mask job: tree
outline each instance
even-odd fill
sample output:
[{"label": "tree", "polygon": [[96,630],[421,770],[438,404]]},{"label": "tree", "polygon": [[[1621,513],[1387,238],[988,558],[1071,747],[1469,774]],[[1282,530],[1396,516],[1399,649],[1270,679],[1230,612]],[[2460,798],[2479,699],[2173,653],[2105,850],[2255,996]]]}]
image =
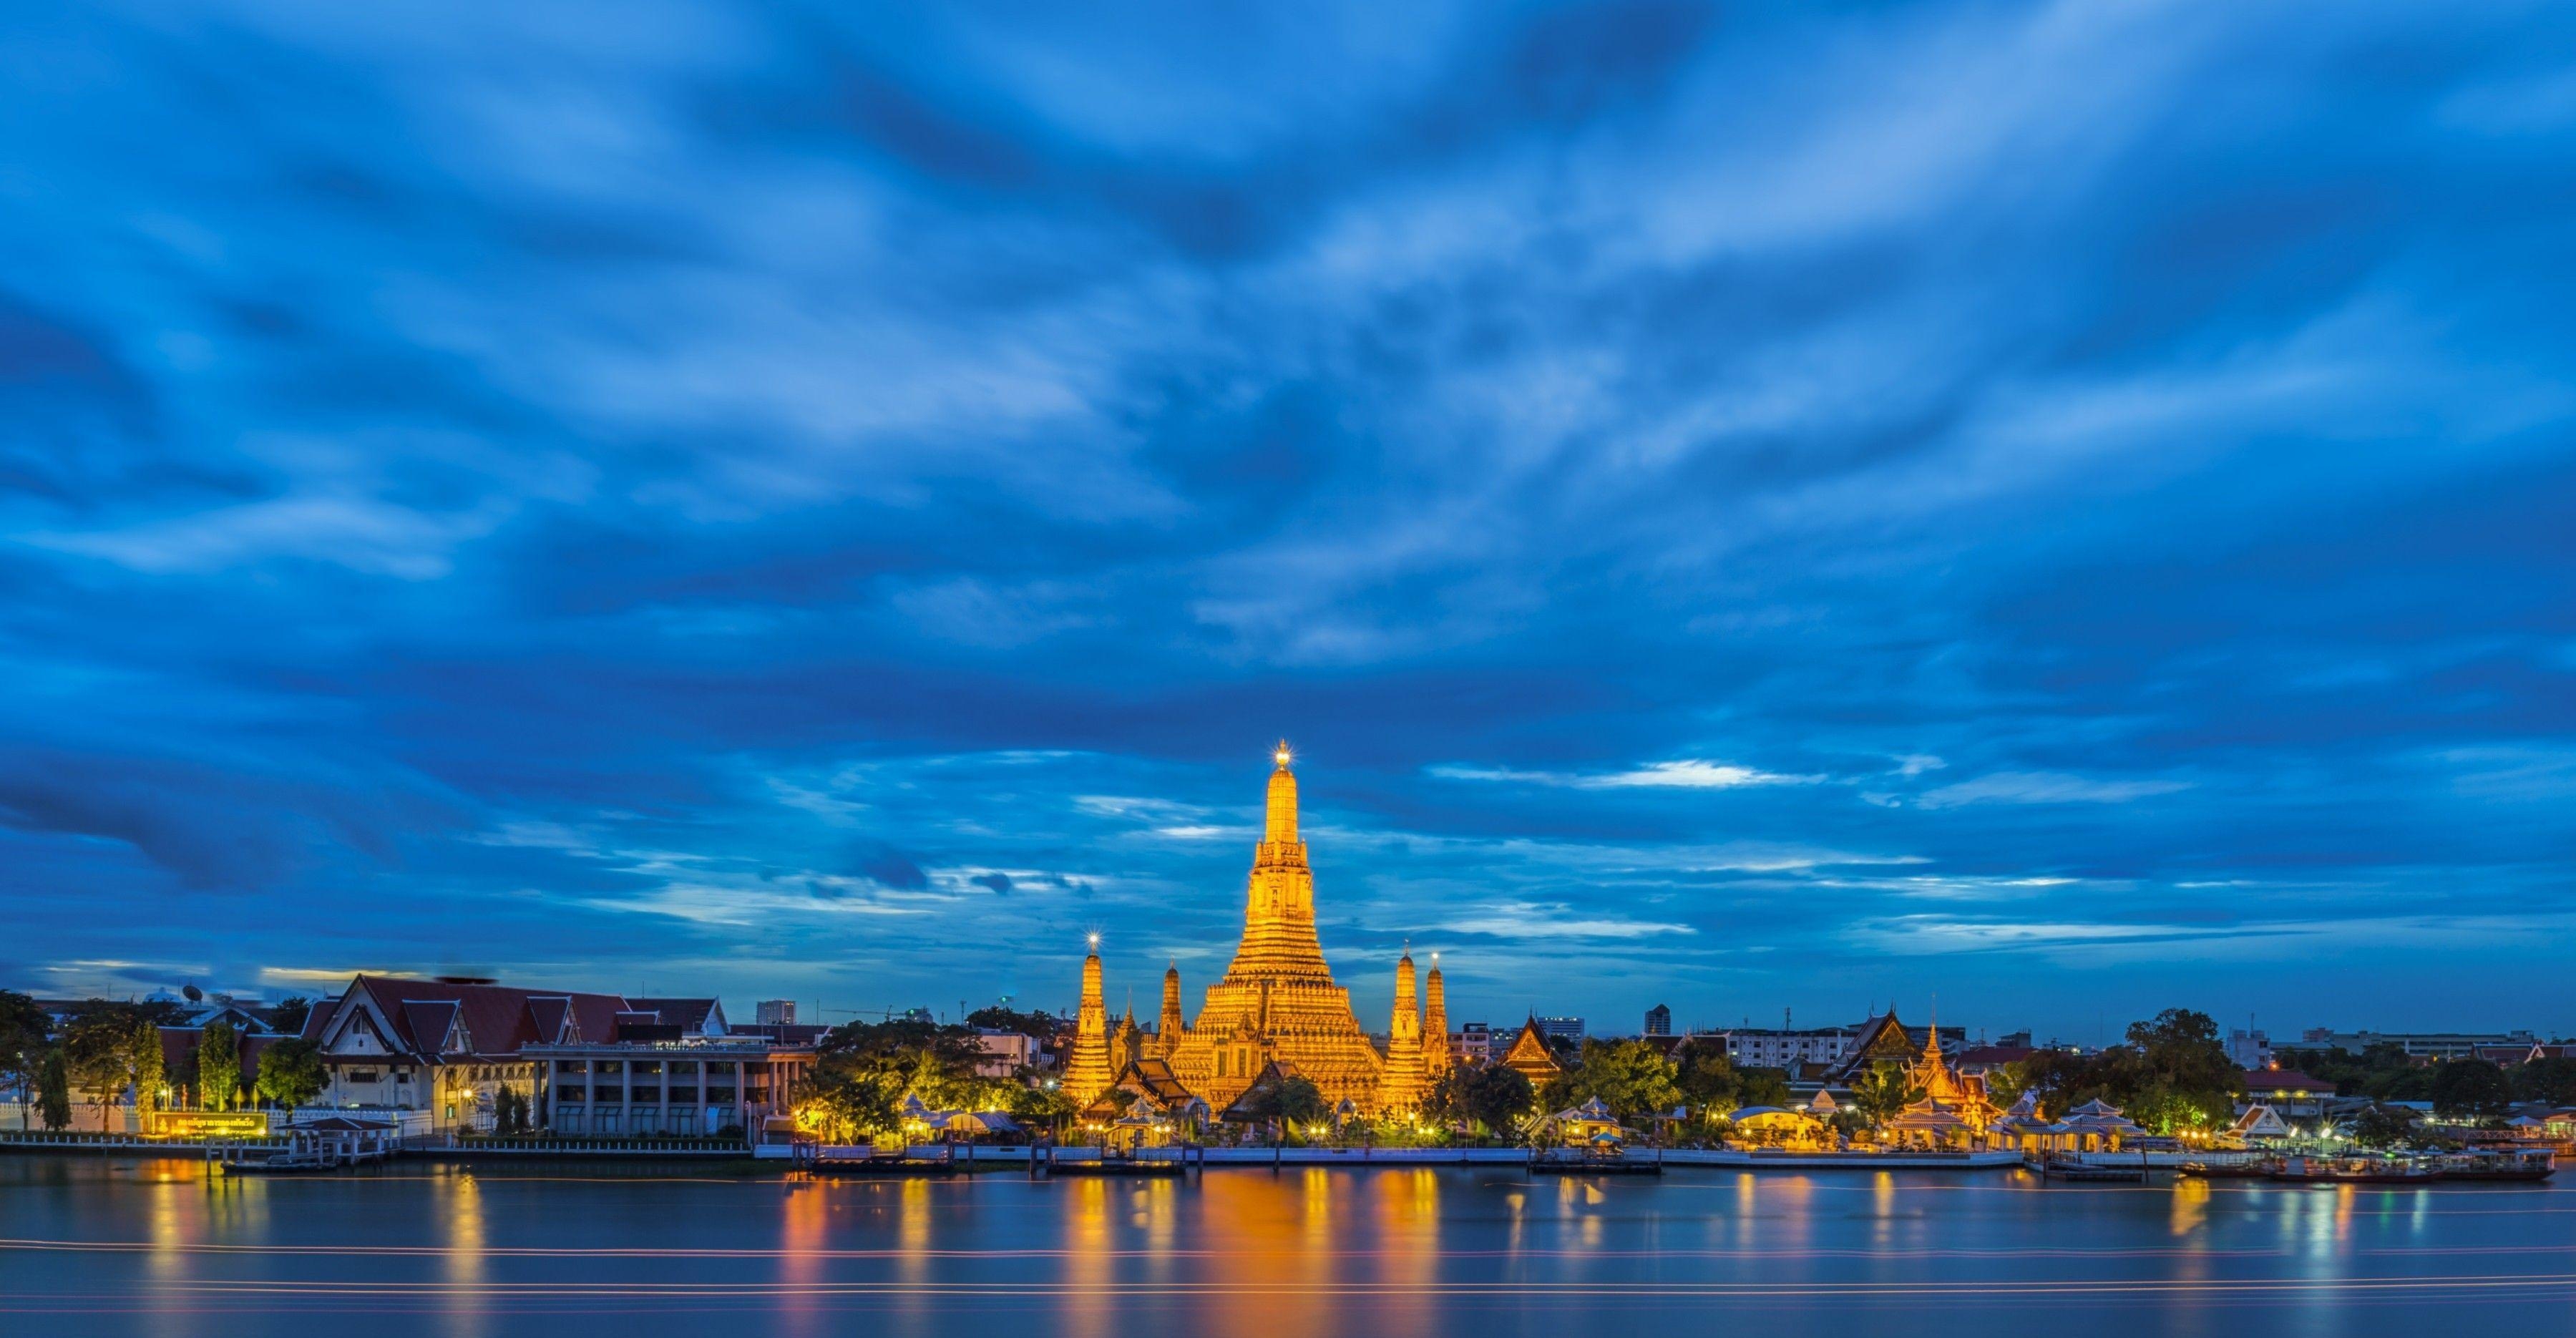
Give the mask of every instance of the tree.
[{"label": "tree", "polygon": [[299,1037],[290,1037],[268,1044],[259,1054],[254,1089],[259,1096],[290,1110],[308,1104],[320,1095],[326,1084],[324,1068],[318,1046]]},{"label": "tree", "polygon": [[1063,1020],[1043,1011],[1019,1011],[996,1005],[977,1009],[967,1014],[965,1020],[968,1026],[1025,1035],[1042,1041],[1050,1041],[1063,1027]]},{"label": "tree", "polygon": [[309,999],[299,996],[289,996],[270,1009],[267,1024],[274,1032],[287,1036],[299,1036],[308,1020],[312,1005]]},{"label": "tree", "polygon": [[2092,1084],[2140,1124],[2164,1135],[2182,1128],[2222,1126],[2233,1117],[2236,1097],[2245,1090],[2242,1070],[2228,1057],[2213,1019],[2195,1010],[2172,1008],[2128,1028],[2126,1046],[2107,1051],[2091,1067]]},{"label": "tree", "polygon": [[48,1052],[50,1017],[26,994],[0,990],[0,1082],[18,1093],[22,1130],[28,1126],[38,1074]]},{"label": "tree", "polygon": [[69,1078],[63,1052],[60,1046],[48,1046],[37,1071],[37,1103],[40,1116],[48,1130],[61,1130],[69,1126],[72,1116]]},{"label": "tree", "polygon": [[229,1110],[236,1100],[241,1078],[239,1033],[227,1021],[215,1020],[204,1028],[196,1051],[197,1079],[203,1105],[214,1110]]},{"label": "tree", "polygon": [[848,1064],[827,1064],[819,1061],[789,1093],[789,1104],[800,1127],[810,1129],[828,1142],[844,1144],[899,1128],[901,1092],[887,1072],[862,1071]]},{"label": "tree", "polygon": [[1257,1120],[1271,1121],[1290,1131],[1323,1123],[1332,1117],[1332,1105],[1312,1080],[1292,1075],[1270,1083],[1257,1083],[1243,1107],[1244,1113]]},{"label": "tree", "polygon": [[1788,1076],[1785,1070],[1777,1068],[1750,1067],[1738,1070],[1738,1100],[1741,1107],[1775,1106],[1786,1107],[1792,1104],[1793,1098],[1788,1085]]},{"label": "tree", "polygon": [[2006,1082],[2016,1101],[2023,1093],[2037,1093],[2035,1099],[2042,1118],[2055,1119],[2076,1103],[2070,1097],[2089,1083],[2091,1066],[2080,1056],[2057,1050],[2040,1050],[2004,1066]]},{"label": "tree", "polygon": [[1880,1060],[1850,1083],[1853,1103],[1872,1128],[1884,1125],[1887,1120],[1924,1097],[1924,1089],[1913,1082],[1905,1069],[1892,1061]]},{"label": "tree", "polygon": [[1574,1067],[1547,1085],[1544,1103],[1552,1109],[1569,1107],[1597,1097],[1621,1121],[1667,1111],[1683,1103],[1675,1066],[1657,1047],[1641,1039],[1609,1041],[1586,1040]]},{"label": "tree", "polygon": [[1677,1074],[1675,1082],[1684,1103],[1690,1107],[1694,1115],[1704,1120],[1725,1115],[1738,1107],[1740,1079],[1723,1047],[1719,1045],[1687,1042],[1675,1052]]},{"label": "tree", "polygon": [[[108,1110],[129,1090],[135,1091],[138,1106],[147,1099],[147,1086],[157,1089],[161,1076],[161,1059],[155,1011],[138,1005],[92,1000],[79,1005],[66,1025],[62,1045],[70,1083],[88,1095],[97,1112],[101,1131],[106,1130]],[[148,1035],[149,1046],[138,1044]]]},{"label": "tree", "polygon": [[1504,1065],[1453,1064],[1435,1082],[1425,1102],[1425,1111],[1436,1118],[1461,1123],[1492,1136],[1500,1136],[1511,1130],[1534,1106],[1535,1092],[1526,1076]]},{"label": "tree", "polygon": [[148,1016],[138,1016],[133,1022],[129,1045],[133,1089],[137,1111],[159,1109],[167,1079],[158,1021]]},{"label": "tree", "polygon": [[2550,1057],[2531,1061],[2521,1066],[2513,1076],[2516,1093],[2523,1099],[2547,1103],[2552,1106],[2576,1105],[2576,1058]]},{"label": "tree", "polygon": [[2385,1149],[2412,1142],[2416,1118],[2413,1111],[2403,1107],[2393,1107],[2374,1103],[2356,1117],[2351,1127],[2351,1137],[2356,1144],[2367,1148]]},{"label": "tree", "polygon": [[1012,1093],[1008,1109],[1014,1120],[1030,1130],[1043,1129],[1060,1138],[1064,1125],[1079,1113],[1072,1100],[1060,1089],[1031,1084],[1019,1087]]},{"label": "tree", "polygon": [[2491,1062],[2472,1058],[2442,1063],[2434,1072],[2431,1087],[2435,1113],[2449,1119],[2477,1118],[2488,1119],[2500,1116],[2510,1107],[2513,1098],[2512,1085],[2500,1068]]}]

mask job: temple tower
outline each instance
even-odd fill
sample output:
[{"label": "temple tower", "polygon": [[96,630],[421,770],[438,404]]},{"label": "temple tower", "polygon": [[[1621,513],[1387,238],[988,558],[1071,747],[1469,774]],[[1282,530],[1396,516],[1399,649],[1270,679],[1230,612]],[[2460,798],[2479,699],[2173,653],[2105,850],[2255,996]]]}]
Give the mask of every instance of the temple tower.
[{"label": "temple tower", "polygon": [[1436,951],[1425,980],[1425,1012],[1422,1029],[1423,1064],[1426,1080],[1436,1078],[1451,1068],[1454,1058],[1450,1048],[1443,976]]},{"label": "temple tower", "polygon": [[1181,979],[1175,962],[1168,966],[1163,983],[1162,1000],[1154,1053],[1167,1059],[1178,1049],[1186,1033],[1186,1026],[1181,1007]]},{"label": "temple tower", "polygon": [[1378,1094],[1378,1109],[1388,1112],[1409,1112],[1418,1108],[1425,1088],[1423,1054],[1423,1019],[1419,1009],[1415,965],[1408,951],[1399,959],[1389,1033],[1389,1042]]},{"label": "temple tower", "polygon": [[1246,888],[1244,932],[1225,974],[1207,990],[1202,1007],[1172,1057],[1178,1079],[1221,1110],[1250,1086],[1266,1054],[1316,1084],[1335,1104],[1347,1099],[1366,1109],[1376,1109],[1382,1059],[1351,1012],[1347,990],[1335,984],[1321,951],[1315,922],[1313,878],[1299,830],[1297,784],[1284,740],[1277,748],[1267,787],[1265,821]]},{"label": "temple tower", "polygon": [[1078,1107],[1087,1105],[1116,1080],[1110,1064],[1110,1039],[1103,995],[1101,962],[1097,954],[1098,934],[1089,939],[1090,952],[1083,962],[1082,990],[1075,1038],[1061,1081],[1061,1090]]}]

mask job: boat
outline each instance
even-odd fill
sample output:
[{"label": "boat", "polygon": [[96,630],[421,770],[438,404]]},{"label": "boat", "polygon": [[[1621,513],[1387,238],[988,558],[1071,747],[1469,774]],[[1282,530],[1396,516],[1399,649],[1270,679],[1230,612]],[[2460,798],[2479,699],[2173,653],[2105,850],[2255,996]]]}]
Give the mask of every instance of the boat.
[{"label": "boat", "polygon": [[2262,1179],[2267,1177],[2272,1167],[2272,1163],[2260,1160],[2230,1162],[2185,1162],[2176,1169],[2181,1177],[2210,1180],[2231,1179]]},{"label": "boat", "polygon": [[2292,1155],[2266,1171],[2266,1179],[2277,1182],[2326,1185],[2351,1184],[2431,1184],[2437,1179],[2434,1167],[2422,1159],[2397,1157]]},{"label": "boat", "polygon": [[1588,1149],[1533,1149],[1528,1164],[1528,1172],[1534,1174],[1659,1176],[1663,1174],[1660,1152],[1652,1159],[1630,1155],[1618,1148],[1592,1148]]},{"label": "boat", "polygon": [[2554,1172],[2555,1150],[2545,1149],[2476,1151],[2438,1158],[2434,1166],[2435,1178],[2444,1183],[2530,1183],[2548,1179]]},{"label": "boat", "polygon": [[353,1163],[328,1154],[311,1152],[282,1152],[271,1156],[219,1160],[214,1163],[224,1175],[316,1174],[338,1172]]},{"label": "boat", "polygon": [[2143,1164],[2099,1164],[2051,1158],[2025,1158],[2024,1168],[2041,1177],[2043,1181],[2052,1179],[2073,1183],[2112,1183],[2143,1184],[2147,1179],[2147,1167]]}]

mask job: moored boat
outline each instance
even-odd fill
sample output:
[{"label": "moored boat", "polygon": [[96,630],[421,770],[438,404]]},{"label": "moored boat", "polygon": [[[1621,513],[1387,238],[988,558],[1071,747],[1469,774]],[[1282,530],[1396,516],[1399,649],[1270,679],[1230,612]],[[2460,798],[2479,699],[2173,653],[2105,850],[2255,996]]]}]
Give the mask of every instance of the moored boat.
[{"label": "moored boat", "polygon": [[2436,1179],[2433,1168],[2421,1160],[2395,1157],[2292,1155],[2267,1171],[2266,1178],[2278,1182],[2312,1184],[2430,1184]]},{"label": "moored boat", "polygon": [[2212,1180],[2225,1179],[2262,1179],[2268,1176],[2273,1167],[2271,1162],[2260,1160],[2227,1162],[2187,1162],[2178,1167],[2178,1174],[2183,1177]]},{"label": "moored boat", "polygon": [[2555,1150],[2544,1148],[2476,1151],[2439,1158],[2434,1168],[2436,1178],[2445,1183],[2529,1183],[2548,1179],[2554,1172]]}]

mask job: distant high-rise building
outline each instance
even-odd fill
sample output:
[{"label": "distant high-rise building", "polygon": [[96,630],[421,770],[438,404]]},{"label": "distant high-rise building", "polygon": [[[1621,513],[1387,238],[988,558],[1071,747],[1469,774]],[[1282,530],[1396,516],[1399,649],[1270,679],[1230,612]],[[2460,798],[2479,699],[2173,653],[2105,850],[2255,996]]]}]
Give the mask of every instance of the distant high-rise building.
[{"label": "distant high-rise building", "polygon": [[1493,1058],[1491,1030],[1489,1024],[1482,1022],[1467,1022],[1461,1024],[1458,1036],[1458,1053],[1463,1060],[1477,1064],[1487,1063]]},{"label": "distant high-rise building", "polygon": [[1580,1042],[1586,1035],[1585,1019],[1578,1017],[1560,1016],[1556,1017],[1542,1017],[1535,1019],[1539,1032],[1550,1038]]},{"label": "distant high-rise building", "polygon": [[764,1000],[756,1003],[756,1023],[763,1026],[792,1025],[796,1022],[797,1007],[794,1000]]},{"label": "distant high-rise building", "polygon": [[1667,1005],[1658,1004],[1645,1012],[1643,1035],[1657,1037],[1672,1035],[1671,1011]]}]

